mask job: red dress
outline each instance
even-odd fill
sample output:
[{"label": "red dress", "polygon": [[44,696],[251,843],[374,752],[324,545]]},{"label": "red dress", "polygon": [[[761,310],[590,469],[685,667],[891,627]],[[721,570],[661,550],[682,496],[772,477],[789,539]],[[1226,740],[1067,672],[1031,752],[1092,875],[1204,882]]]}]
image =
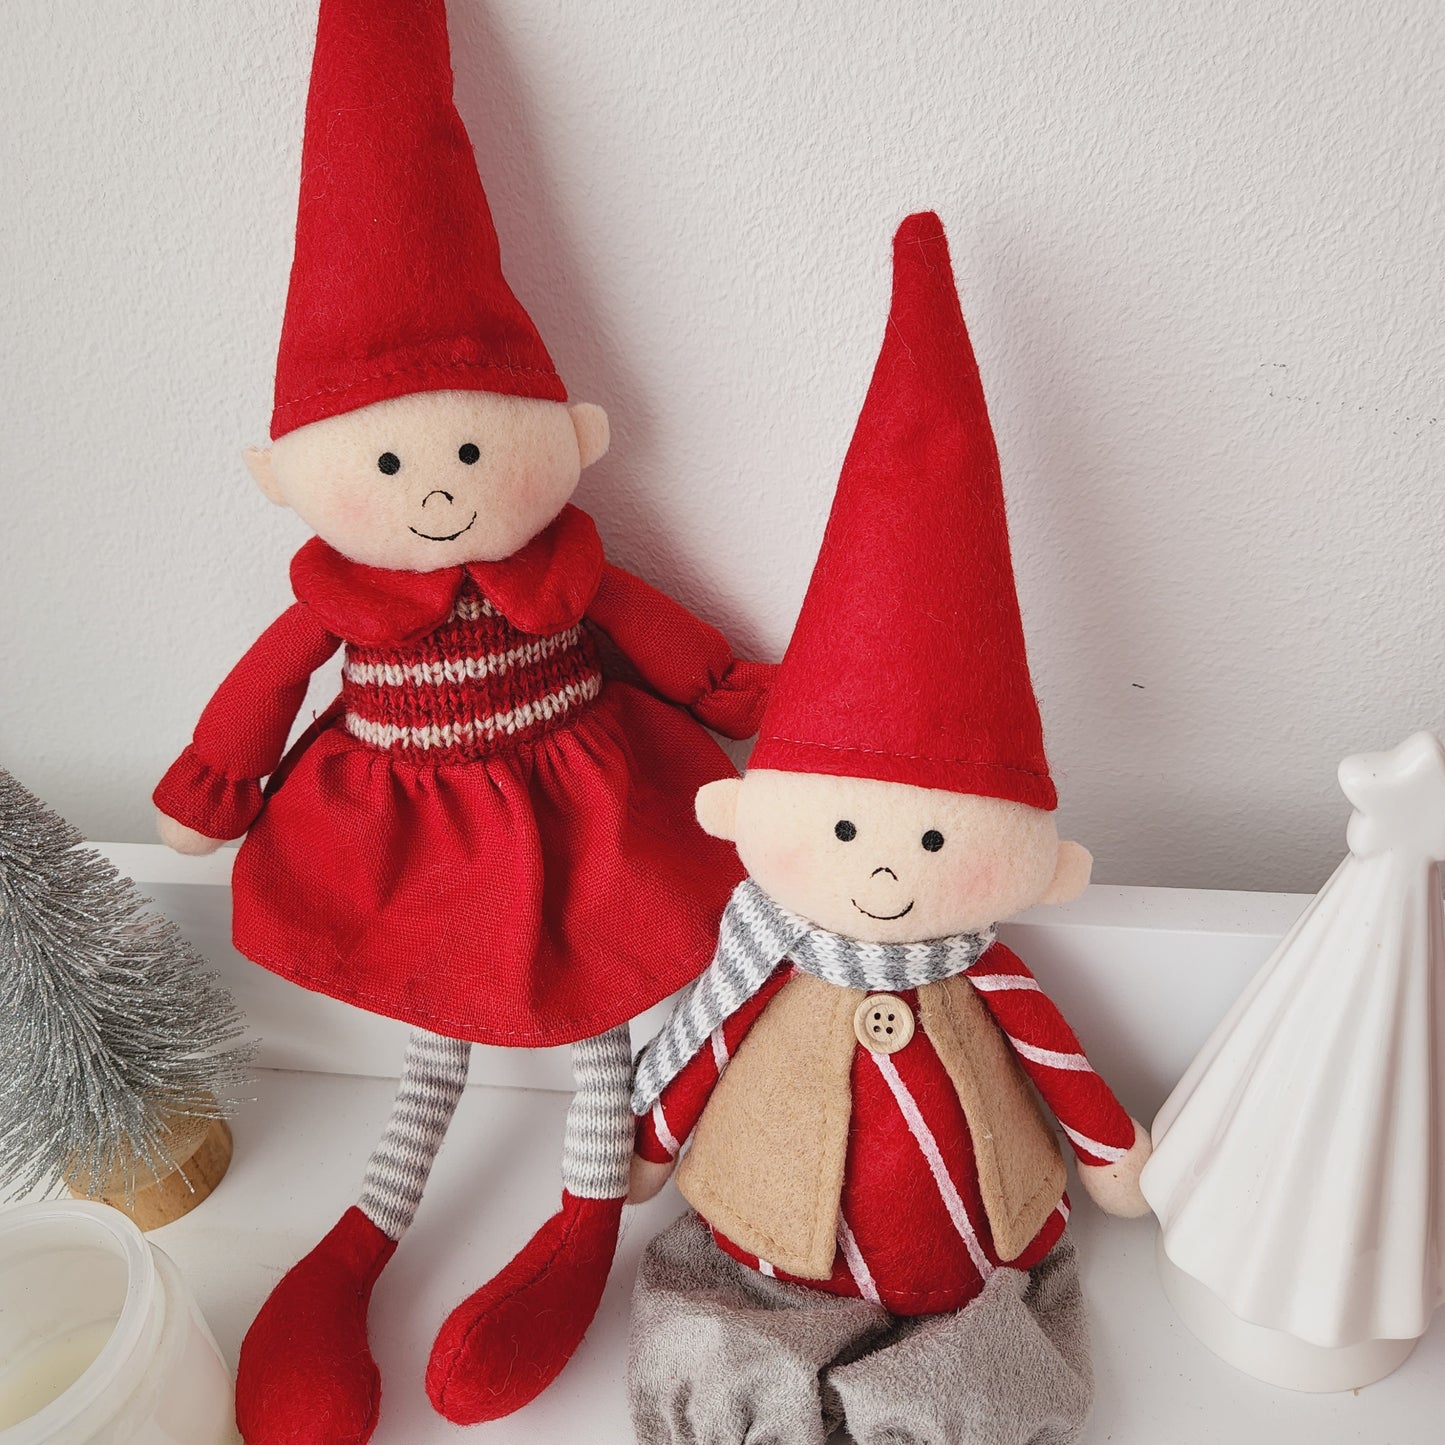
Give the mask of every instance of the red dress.
[{"label": "red dress", "polygon": [[[234,943],[244,955],[300,985],[437,1032],[495,1045],[543,1047],[594,1035],[629,1019],[693,978],[710,961],[722,908],[742,875],[734,850],[700,831],[691,811],[697,788],[734,770],[695,718],[734,738],[754,733],[772,669],[735,660],[723,636],[632,575],[606,563],[591,519],[573,507],[510,560],[418,574],[362,567],[314,538],[292,562],[297,599],[232,671],[203,713],[193,741],[155,789],[161,811],[212,838],[246,835],[233,871]],[[313,672],[344,643],[343,694],[281,761],[286,739]],[[632,665],[639,683],[604,674],[599,633]]]}]

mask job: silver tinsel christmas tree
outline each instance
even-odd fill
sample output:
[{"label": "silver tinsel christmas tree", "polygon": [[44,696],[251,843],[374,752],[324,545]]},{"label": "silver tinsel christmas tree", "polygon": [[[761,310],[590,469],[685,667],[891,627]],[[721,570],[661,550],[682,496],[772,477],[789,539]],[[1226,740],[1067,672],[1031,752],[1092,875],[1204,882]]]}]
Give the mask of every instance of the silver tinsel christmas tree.
[{"label": "silver tinsel christmas tree", "polygon": [[77,832],[0,768],[0,1199],[73,1183],[83,1188],[119,1178],[126,1195],[177,1166],[165,1144],[177,1119],[221,1117],[227,1095],[242,1081],[249,1051],[242,1043],[242,1020],[233,1002],[197,953],[109,862],[83,845]]}]

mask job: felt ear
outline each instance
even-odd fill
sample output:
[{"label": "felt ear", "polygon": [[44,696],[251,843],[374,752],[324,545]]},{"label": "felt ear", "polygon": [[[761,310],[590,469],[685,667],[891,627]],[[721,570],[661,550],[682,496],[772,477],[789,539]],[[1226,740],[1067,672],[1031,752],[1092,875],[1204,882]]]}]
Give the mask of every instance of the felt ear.
[{"label": "felt ear", "polygon": [[1093,862],[1092,855],[1077,842],[1063,841],[1059,843],[1055,874],[1039,902],[1046,904],[1052,904],[1068,902],[1080,896],[1089,882]]},{"label": "felt ear", "polygon": [[610,442],[610,427],[606,413],[599,405],[588,403],[577,403],[568,408],[577,437],[581,466],[585,468],[601,458],[607,452]]},{"label": "felt ear", "polygon": [[248,470],[262,492],[275,505],[286,505],[278,485],[270,448],[249,447],[243,450],[242,457]]},{"label": "felt ear", "polygon": [[695,796],[695,810],[699,825],[710,835],[730,842],[736,840],[736,818],[737,802],[742,779],[731,777],[716,780],[703,786]]}]

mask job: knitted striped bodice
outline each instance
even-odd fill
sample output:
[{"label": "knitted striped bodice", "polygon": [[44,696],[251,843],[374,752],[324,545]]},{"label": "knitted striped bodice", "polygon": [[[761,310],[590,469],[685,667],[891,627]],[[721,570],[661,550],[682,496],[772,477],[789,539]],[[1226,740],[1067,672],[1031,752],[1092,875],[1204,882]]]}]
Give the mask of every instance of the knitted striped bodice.
[{"label": "knitted striped bodice", "polygon": [[554,634],[536,637],[517,630],[468,580],[445,623],[420,640],[397,648],[347,644],[343,674],[344,727],[357,739],[379,749],[403,750],[436,762],[489,755],[567,725],[598,696],[603,680],[594,644],[582,624]]}]

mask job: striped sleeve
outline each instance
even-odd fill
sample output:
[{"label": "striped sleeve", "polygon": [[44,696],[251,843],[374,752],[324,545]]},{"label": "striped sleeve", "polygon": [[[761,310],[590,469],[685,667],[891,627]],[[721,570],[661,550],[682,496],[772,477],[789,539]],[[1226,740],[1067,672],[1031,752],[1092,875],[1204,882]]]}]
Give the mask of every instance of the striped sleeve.
[{"label": "striped sleeve", "polygon": [[701,1115],[730,1058],[768,1003],[792,974],[791,964],[783,963],[774,972],[757,992],[713,1031],[708,1044],[699,1050],[667,1085],[649,1113],[638,1118],[635,1149],[642,1158],[662,1164],[676,1157]]},{"label": "striped sleeve", "polygon": [[1002,944],[995,943],[966,974],[1008,1039],[1011,1049],[1070,1139],[1080,1164],[1097,1166],[1116,1162],[1124,1157],[1135,1140],[1132,1120],[1103,1079],[1094,1071],[1072,1029],[1020,959]]}]

